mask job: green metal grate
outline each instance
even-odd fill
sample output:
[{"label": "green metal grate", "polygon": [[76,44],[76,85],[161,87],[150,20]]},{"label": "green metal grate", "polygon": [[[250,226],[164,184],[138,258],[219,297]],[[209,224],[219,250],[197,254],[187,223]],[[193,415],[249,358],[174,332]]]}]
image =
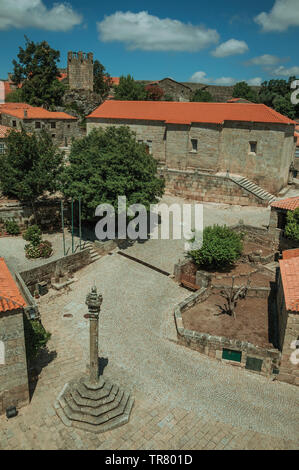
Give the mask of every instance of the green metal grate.
[{"label": "green metal grate", "polygon": [[240,351],[233,350],[227,349],[223,349],[222,355],[222,359],[224,359],[232,361],[241,362],[242,352]]},{"label": "green metal grate", "polygon": [[253,357],[251,357],[247,356],[247,358],[245,368],[251,370],[260,372],[262,368],[263,361],[264,360]]}]

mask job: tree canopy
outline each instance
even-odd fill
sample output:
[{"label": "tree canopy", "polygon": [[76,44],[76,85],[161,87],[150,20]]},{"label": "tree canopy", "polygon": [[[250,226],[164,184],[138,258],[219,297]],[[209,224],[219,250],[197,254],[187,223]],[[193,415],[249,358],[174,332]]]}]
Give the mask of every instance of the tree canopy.
[{"label": "tree canopy", "polygon": [[213,102],[213,98],[211,94],[206,90],[201,89],[197,89],[192,95],[190,101],[195,102]]},{"label": "tree canopy", "polygon": [[104,100],[108,97],[110,89],[112,85],[112,81],[110,75],[105,71],[105,67],[97,60],[95,60],[94,63],[94,92],[100,94],[103,100]]},{"label": "tree canopy", "polygon": [[73,143],[69,159],[70,165],[66,167],[62,176],[62,191],[66,197],[82,198],[82,216],[84,220],[93,220],[95,213],[95,209],[99,204],[108,203],[117,209],[118,201],[118,196],[126,196],[128,205],[139,203],[149,208],[149,205],[156,202],[158,197],[162,196],[164,188],[164,181],[156,176],[157,162],[147,151],[145,145],[137,143],[135,134],[126,126],[116,127],[111,126],[105,130],[101,129],[93,130],[88,136]]},{"label": "tree canopy", "polygon": [[131,100],[135,101],[142,100],[147,100],[147,92],[142,84],[135,81],[131,75],[130,75],[120,77],[119,85],[115,87],[115,100]]},{"label": "tree canopy", "polygon": [[258,97],[256,91],[251,88],[245,81],[243,81],[235,84],[233,90],[233,97],[238,98],[243,98],[249,101],[257,103],[256,102],[258,101]]},{"label": "tree canopy", "polygon": [[298,208],[293,211],[288,211],[287,213],[287,217],[285,229],[285,233],[287,237],[298,242],[299,242],[299,208]]},{"label": "tree canopy", "polygon": [[270,107],[274,109],[278,112],[287,116],[292,119],[299,116],[299,105],[292,104],[291,99],[291,95],[293,91],[291,88],[291,84],[297,77],[290,77],[288,81],[281,79],[272,80],[263,82],[260,89],[258,97],[259,102],[265,104]]},{"label": "tree canopy", "polygon": [[23,130],[20,132],[12,130],[9,134],[6,142],[7,148],[5,154],[0,157],[0,186],[3,193],[8,196],[17,198],[18,200],[30,202],[33,207],[37,198],[41,196],[47,191],[51,193],[57,189],[58,177],[61,168],[63,157],[62,153],[58,151],[49,135],[44,131],[38,134],[28,134]]},{"label": "tree canopy", "polygon": [[14,70],[12,80],[15,85],[22,84],[21,93],[22,100],[32,105],[43,106],[49,108],[60,105],[65,89],[64,85],[56,78],[59,76],[59,71],[57,66],[57,62],[60,57],[60,52],[51,48],[47,42],[43,41],[39,43],[34,43],[25,36],[26,45],[25,49],[19,46],[18,61],[13,60]]}]

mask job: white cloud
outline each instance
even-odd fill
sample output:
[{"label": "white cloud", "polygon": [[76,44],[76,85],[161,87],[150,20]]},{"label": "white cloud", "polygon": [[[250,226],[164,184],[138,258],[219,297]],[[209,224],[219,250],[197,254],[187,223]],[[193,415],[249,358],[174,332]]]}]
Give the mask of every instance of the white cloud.
[{"label": "white cloud", "polygon": [[267,66],[275,65],[280,62],[284,60],[274,55],[266,54],[250,59],[244,64],[248,65]]},{"label": "white cloud", "polygon": [[299,9],[298,0],[275,0],[274,4],[271,11],[269,13],[263,12],[254,18],[254,21],[262,27],[262,30],[266,32],[277,31],[279,32],[287,30],[290,26],[299,26]]},{"label": "white cloud", "polygon": [[75,26],[81,24],[83,20],[82,16],[73,10],[72,6],[68,3],[54,3],[52,8],[48,9],[44,4],[42,0],[0,0],[0,30],[5,30],[13,28],[35,28],[52,31],[66,31],[71,29]]},{"label": "white cloud", "polygon": [[247,83],[252,86],[260,86],[263,81],[264,80],[260,77],[257,77],[247,80]]},{"label": "white cloud", "polygon": [[231,39],[219,45],[212,53],[213,56],[220,58],[229,56],[233,55],[242,54],[248,51],[249,50],[248,46],[245,41],[240,41],[235,39]]},{"label": "white cloud", "polygon": [[214,85],[231,86],[238,82],[242,81],[246,81],[249,85],[258,86],[262,83],[262,79],[259,77],[257,77],[247,80],[236,79],[232,77],[222,77],[214,79],[215,78],[209,77],[207,76],[206,72],[202,71],[197,71],[199,72],[196,72],[190,77],[189,82],[207,84]]},{"label": "white cloud", "polygon": [[218,42],[219,36],[216,30],[208,29],[202,25],[195,25],[183,23],[180,21],[167,18],[163,19],[151,15],[146,11],[142,11],[138,13],[126,12],[119,11],[109,16],[105,16],[104,20],[97,23],[100,40],[104,42],[113,41],[117,41],[125,43],[129,49],[135,49],[161,51],[197,51]]},{"label": "white cloud", "polygon": [[272,71],[272,73],[276,76],[285,76],[287,77],[299,75],[299,66],[295,66],[287,68],[283,66],[281,66]]}]

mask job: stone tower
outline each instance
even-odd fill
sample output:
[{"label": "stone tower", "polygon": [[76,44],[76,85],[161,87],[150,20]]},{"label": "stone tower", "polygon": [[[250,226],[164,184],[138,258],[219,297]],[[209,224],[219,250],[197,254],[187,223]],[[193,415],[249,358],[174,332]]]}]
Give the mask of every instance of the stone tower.
[{"label": "stone tower", "polygon": [[88,90],[93,91],[93,53],[85,53],[81,52],[68,52],[68,56],[67,71],[68,76],[69,86],[71,90]]}]

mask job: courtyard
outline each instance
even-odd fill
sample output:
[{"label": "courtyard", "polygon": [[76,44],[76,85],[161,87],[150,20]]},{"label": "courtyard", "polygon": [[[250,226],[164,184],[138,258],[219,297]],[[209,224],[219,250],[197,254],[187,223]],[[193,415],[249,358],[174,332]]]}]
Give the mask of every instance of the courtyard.
[{"label": "courtyard", "polygon": [[[32,385],[33,393],[30,405],[20,410],[17,418],[7,420],[3,415],[0,419],[0,449],[231,449],[294,449],[298,447],[298,391],[296,387],[263,378],[230,366],[225,366],[198,353],[176,344],[176,333],[173,318],[173,307],[190,294],[166,276],[120,256],[115,250],[111,256],[106,256],[76,273],[78,281],[65,291],[60,293],[50,290],[47,295],[38,299],[43,325],[53,334],[49,344],[49,354],[41,358],[38,382]],[[100,316],[99,346],[100,350],[100,368],[107,377],[132,393],[136,400],[129,424],[115,430],[95,436],[86,432],[65,427],[55,413],[53,405],[58,394],[66,382],[86,370],[88,359],[88,322],[84,317],[86,311],[85,296],[95,282],[104,299]]]}]

